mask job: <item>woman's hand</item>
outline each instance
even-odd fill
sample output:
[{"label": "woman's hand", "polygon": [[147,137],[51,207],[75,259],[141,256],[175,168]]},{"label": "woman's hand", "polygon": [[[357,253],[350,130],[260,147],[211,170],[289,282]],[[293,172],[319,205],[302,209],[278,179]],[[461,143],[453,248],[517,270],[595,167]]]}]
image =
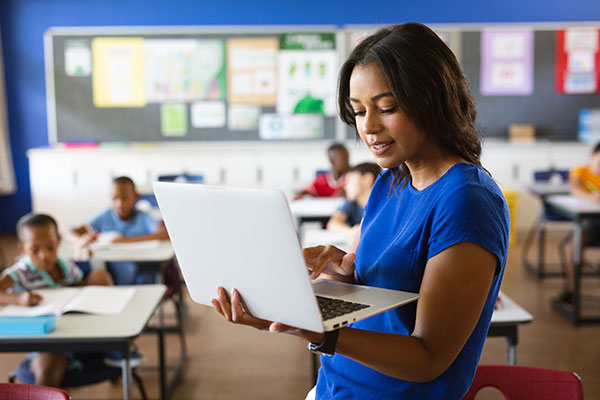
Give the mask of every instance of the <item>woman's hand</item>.
[{"label": "woman's hand", "polygon": [[230,322],[237,324],[248,326],[261,330],[267,330],[271,332],[275,332],[291,334],[297,336],[303,337],[304,339],[318,343],[322,341],[323,337],[323,333],[312,332],[285,325],[278,322],[273,322],[257,318],[244,310],[242,299],[237,289],[232,289],[231,299],[223,287],[217,287],[217,298],[213,298],[211,301],[212,304],[219,313]]},{"label": "woman's hand", "polygon": [[356,282],[354,274],[355,269],[354,262],[357,256],[353,253],[347,253],[331,245],[327,246],[316,246],[303,249],[303,254],[307,268],[311,271],[310,278],[315,279],[320,276],[324,276],[329,279],[352,283]]},{"label": "woman's hand", "polygon": [[26,307],[39,305],[38,304],[42,301],[42,297],[38,294],[33,292],[25,291],[26,292],[19,293],[17,297],[17,304],[21,306],[26,306]]}]

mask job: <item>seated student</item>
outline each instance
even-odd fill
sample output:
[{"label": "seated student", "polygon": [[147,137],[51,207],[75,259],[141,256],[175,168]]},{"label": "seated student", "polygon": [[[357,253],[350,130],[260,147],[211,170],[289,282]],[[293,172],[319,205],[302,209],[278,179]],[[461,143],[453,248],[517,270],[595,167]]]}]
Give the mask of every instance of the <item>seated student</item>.
[{"label": "seated student", "polygon": [[299,192],[295,194],[294,199],[300,199],[306,195],[317,197],[333,197],[343,195],[343,189],[345,182],[345,175],[349,168],[349,153],[345,146],[339,143],[333,143],[327,150],[328,157],[332,167],[332,170],[324,174],[319,174],[310,185],[307,186]]},{"label": "seated student", "polygon": [[365,162],[350,168],[346,175],[346,183],[344,188],[347,199],[341,207],[332,215],[327,224],[327,230],[343,233],[352,234],[359,229],[365,206],[369,197],[372,187],[377,177],[381,171],[381,167],[375,163]]},{"label": "seated student", "polygon": [[[570,170],[569,175],[570,192],[574,196],[600,202],[600,143],[597,143],[592,150],[589,164],[576,167]],[[574,253],[572,236],[566,246],[566,288],[559,297],[559,301],[569,303],[573,303],[574,277],[573,252]],[[582,253],[586,246],[592,243],[600,243],[600,221],[596,220],[586,220],[583,224],[583,228],[581,240],[582,248]]]},{"label": "seated student", "polygon": [[[37,289],[87,284],[92,285],[112,285],[112,280],[109,274],[104,270],[96,270],[91,272],[84,281],[82,271],[73,263],[58,257],[58,248],[60,240],[56,221],[50,216],[43,214],[27,214],[20,219],[17,225],[17,233],[19,240],[19,246],[24,255],[12,266],[3,271],[0,277],[0,303],[27,306],[35,306],[42,300],[41,296],[31,291]],[[42,353],[30,353],[31,369],[35,378],[35,384],[56,387],[60,386],[67,369],[76,362],[74,354],[52,353],[44,352]]]},{"label": "seated student", "polygon": [[[163,223],[156,220],[146,212],[136,209],[135,204],[139,197],[133,181],[128,177],[122,176],[114,179],[111,196],[113,206],[93,218],[88,223],[73,229],[71,233],[79,239],[79,244],[84,246],[96,240],[99,233],[118,232],[121,236],[114,238],[111,243],[135,242],[160,239],[168,239],[168,235]],[[124,285],[138,283],[153,283],[154,277],[149,274],[138,274],[138,264],[131,262],[117,262],[107,262],[107,268],[117,285]]]}]

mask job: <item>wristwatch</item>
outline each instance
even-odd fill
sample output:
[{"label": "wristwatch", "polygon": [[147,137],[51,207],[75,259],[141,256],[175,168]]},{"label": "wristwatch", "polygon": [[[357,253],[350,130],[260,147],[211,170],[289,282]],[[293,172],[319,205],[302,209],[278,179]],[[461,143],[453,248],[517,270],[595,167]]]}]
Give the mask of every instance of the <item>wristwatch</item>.
[{"label": "wristwatch", "polygon": [[315,343],[309,342],[307,346],[307,350],[320,355],[332,356],[334,355],[339,333],[339,330],[336,330],[325,333],[323,341],[320,343]]}]

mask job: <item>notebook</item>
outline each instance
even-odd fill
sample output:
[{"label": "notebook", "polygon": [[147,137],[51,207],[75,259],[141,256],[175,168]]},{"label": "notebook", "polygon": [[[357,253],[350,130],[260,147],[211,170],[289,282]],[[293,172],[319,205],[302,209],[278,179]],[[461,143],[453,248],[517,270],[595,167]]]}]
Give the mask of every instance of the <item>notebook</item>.
[{"label": "notebook", "polygon": [[[417,300],[418,294],[343,283],[320,279],[314,282],[310,280],[293,220],[286,198],[282,192],[273,190],[225,187],[181,183],[155,182],[153,186],[157,201],[188,289],[194,302],[206,305],[216,296],[216,286],[221,286],[229,292],[235,287],[241,293],[245,309],[255,317],[317,332],[334,330],[355,321]],[[345,308],[344,312],[335,309],[336,305],[327,305],[328,315],[322,315],[319,303],[331,302],[326,299],[333,299],[338,307]]]},{"label": "notebook", "polygon": [[53,315],[58,316],[70,312],[109,315],[120,314],[133,296],[135,292],[135,287],[85,286],[87,287],[70,287],[50,289],[42,289],[34,291],[42,296],[42,301],[39,305],[30,307],[12,305],[8,305],[0,310],[0,316],[8,316],[31,317],[46,315]]}]

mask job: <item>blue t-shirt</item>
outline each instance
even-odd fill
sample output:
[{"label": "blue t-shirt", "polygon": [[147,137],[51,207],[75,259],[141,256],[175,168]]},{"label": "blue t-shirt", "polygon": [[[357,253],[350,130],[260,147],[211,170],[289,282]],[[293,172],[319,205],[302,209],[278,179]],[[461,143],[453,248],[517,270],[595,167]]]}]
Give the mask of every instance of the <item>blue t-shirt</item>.
[{"label": "blue t-shirt", "polygon": [[346,200],[343,204],[338,210],[338,212],[344,213],[346,216],[345,224],[351,227],[360,224],[363,216],[364,210],[356,201],[352,201]]},{"label": "blue t-shirt", "polygon": [[[421,191],[414,190],[410,180],[405,188],[390,191],[391,171],[387,171],[377,179],[366,206],[355,265],[358,283],[378,287],[415,292],[419,292],[427,260],[454,244],[465,241],[473,242],[494,254],[498,261],[495,275],[478,323],[458,356],[446,371],[433,381],[422,383],[404,381],[380,373],[364,365],[337,354],[332,357],[323,357],[317,384],[317,399],[460,399],[467,391],[474,375],[486,336],[506,263],[509,237],[509,212],[503,195],[493,179],[480,167],[465,163],[459,163],[450,168],[440,179]],[[412,303],[352,324],[355,328],[380,332],[410,335],[414,330],[417,303]]]},{"label": "blue t-shirt", "polygon": [[116,231],[125,236],[137,236],[154,233],[158,226],[158,222],[151,216],[147,213],[136,209],[131,217],[123,221],[113,209],[108,209],[90,220],[89,224],[95,232],[101,232]]}]

